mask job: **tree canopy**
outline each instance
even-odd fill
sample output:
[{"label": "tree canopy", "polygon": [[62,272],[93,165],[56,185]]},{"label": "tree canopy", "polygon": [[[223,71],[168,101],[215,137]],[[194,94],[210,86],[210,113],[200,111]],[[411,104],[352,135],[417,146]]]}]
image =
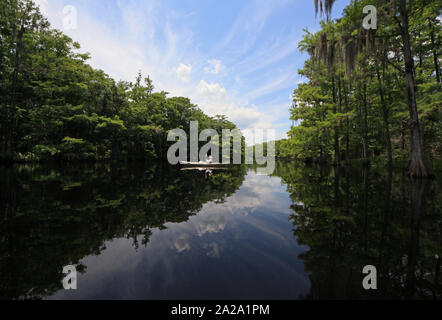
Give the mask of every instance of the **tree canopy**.
[{"label": "tree canopy", "polygon": [[52,159],[69,161],[132,158],[165,158],[167,154],[167,131],[177,128],[188,130],[190,120],[199,121],[199,129],[211,128],[216,129],[233,129],[237,127],[224,117],[206,115],[200,108],[184,97],[169,97],[167,92],[155,92],[152,80],[139,73],[134,82],[117,81],[108,76],[105,72],[93,68],[88,64],[89,54],[80,53],[80,45],[61,32],[52,28],[40,12],[38,7],[31,0],[1,0],[0,5],[0,101],[0,158],[17,161],[30,161]]},{"label": "tree canopy", "polygon": [[[280,142],[277,146],[277,156],[317,162],[333,162],[336,166],[357,159],[367,163],[380,159],[388,164],[409,162],[409,171],[412,176],[431,176],[426,163],[441,159],[442,142],[441,107],[442,97],[439,62],[441,37],[440,3],[431,0],[403,1],[352,1],[345,9],[341,19],[322,21],[320,31],[312,33],[305,29],[303,40],[299,44],[299,49],[310,56],[298,72],[305,80],[294,92],[290,118],[296,123],[288,133],[289,139]],[[377,29],[365,29],[362,23],[366,15],[363,10],[366,5],[374,5],[377,9]],[[323,1],[328,4],[322,9],[327,15],[334,1]]]}]

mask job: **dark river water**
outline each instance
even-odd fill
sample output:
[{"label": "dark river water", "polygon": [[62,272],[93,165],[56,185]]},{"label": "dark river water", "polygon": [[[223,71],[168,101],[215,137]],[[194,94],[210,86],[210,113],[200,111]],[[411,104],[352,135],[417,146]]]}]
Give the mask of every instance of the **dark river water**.
[{"label": "dark river water", "polygon": [[[442,299],[441,255],[442,245],[441,180],[411,181],[399,171],[354,168],[346,170],[322,167],[306,167],[296,163],[279,162],[272,176],[258,175],[255,167],[240,166],[208,175],[199,171],[181,171],[177,168],[153,164],[102,165],[90,164],[56,166],[24,165],[0,168],[0,299],[405,299]],[[63,267],[67,265],[75,265],[77,270],[77,290],[63,290]],[[365,275],[361,271],[366,264],[376,266],[377,290],[365,290],[362,285]]]}]

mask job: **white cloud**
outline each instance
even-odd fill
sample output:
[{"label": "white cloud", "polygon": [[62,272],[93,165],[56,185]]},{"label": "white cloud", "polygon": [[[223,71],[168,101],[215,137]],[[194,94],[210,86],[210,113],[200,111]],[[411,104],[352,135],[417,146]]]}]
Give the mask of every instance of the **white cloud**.
[{"label": "white cloud", "polygon": [[289,84],[291,84],[291,81],[289,81],[293,76],[293,72],[288,72],[283,74],[277,78],[270,81],[252,91],[253,92],[247,93],[251,100],[265,95],[281,89],[285,87]]},{"label": "white cloud", "polygon": [[[224,38],[219,43],[215,51],[222,51],[229,45],[234,44],[235,49],[233,53],[240,56],[247,52],[260,36],[263,28],[267,22],[268,18],[275,12],[288,3],[287,0],[264,1],[256,0],[250,3],[250,5],[245,7],[237,17],[231,28]],[[243,38],[239,39],[239,35],[246,34],[246,42]]]},{"label": "white cloud", "polygon": [[232,68],[240,70],[241,74],[248,74],[267,67],[280,61],[288,57],[296,51],[298,50],[298,42],[301,39],[287,43],[286,38],[292,39],[299,38],[299,30],[295,30],[286,35],[280,35],[274,38],[267,40],[259,50],[254,51],[243,59],[236,63]]},{"label": "white cloud", "polygon": [[206,215],[202,216],[201,220],[197,222],[196,227],[198,236],[202,237],[204,234],[209,233],[216,233],[224,230],[224,229],[226,225],[226,221],[224,216],[219,214],[209,214],[211,215]]},{"label": "white cloud", "polygon": [[203,248],[206,249],[207,249],[207,256],[211,257],[212,258],[219,258],[220,256],[221,250],[220,245],[214,242],[210,242],[212,243],[204,244],[203,243]]},{"label": "white cloud", "polygon": [[34,1],[40,8],[41,14],[42,12],[45,16],[47,14],[48,0],[34,0]]},{"label": "white cloud", "polygon": [[217,114],[224,114],[241,129],[252,128],[258,128],[265,129],[273,127],[271,119],[272,117],[264,113],[255,105],[248,106],[246,105],[241,105],[236,101],[230,97],[226,89],[218,83],[209,83],[202,79],[197,86],[197,90],[196,101],[202,108],[206,112],[210,115],[213,116]]},{"label": "white cloud", "polygon": [[217,74],[221,71],[222,65],[220,60],[214,59],[210,59],[212,60],[208,60],[209,65],[210,63],[211,68],[209,67],[207,67],[203,70],[207,73],[213,74]]},{"label": "white cloud", "polygon": [[186,65],[181,63],[177,69],[176,70],[177,77],[182,81],[185,82],[189,82],[191,79],[192,66],[190,65]]},{"label": "white cloud", "polygon": [[216,98],[224,100],[226,97],[227,92],[225,88],[224,88],[218,83],[211,84],[206,82],[205,80],[201,80],[197,87],[198,91],[203,95],[207,97],[214,98]]},{"label": "white cloud", "polygon": [[182,234],[178,237],[175,240],[173,244],[174,248],[179,252],[187,251],[191,249],[190,244],[190,235],[186,233]]},{"label": "white cloud", "polygon": [[[265,105],[249,104],[248,99],[263,95],[284,85],[287,78],[279,78],[272,75],[263,75],[268,82],[254,87],[252,91],[238,87],[250,83],[248,79],[234,73],[230,74],[232,78],[234,89],[228,89],[220,82],[209,82],[203,79],[205,73],[216,75],[224,71],[225,67],[220,59],[210,59],[198,49],[198,45],[194,40],[192,30],[182,23],[178,28],[175,22],[176,17],[163,14],[163,1],[135,2],[117,1],[118,8],[122,18],[117,29],[106,23],[99,17],[93,16],[86,5],[78,6],[78,28],[74,30],[63,30],[63,3],[59,1],[37,0],[42,5],[51,23],[81,44],[83,52],[90,52],[92,58],[89,62],[93,67],[101,69],[117,80],[133,81],[139,70],[152,78],[157,91],[164,90],[175,96],[187,96],[208,115],[224,114],[241,129],[254,128],[277,128],[275,111],[264,112],[262,108],[271,109]],[[252,25],[263,26],[256,18]],[[264,15],[265,10],[263,11],[256,12],[257,16]]]}]

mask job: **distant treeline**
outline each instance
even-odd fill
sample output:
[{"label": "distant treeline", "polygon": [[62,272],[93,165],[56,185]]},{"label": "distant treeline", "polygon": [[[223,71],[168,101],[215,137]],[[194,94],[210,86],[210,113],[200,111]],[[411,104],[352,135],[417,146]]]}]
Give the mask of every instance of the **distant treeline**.
[{"label": "distant treeline", "polygon": [[132,158],[165,158],[167,154],[167,134],[170,129],[180,128],[188,132],[190,120],[199,121],[199,129],[212,128],[220,132],[222,128],[235,129],[235,125],[222,116],[209,117],[187,98],[181,97],[168,97],[166,91],[154,93],[154,87],[149,77],[143,78],[140,71],[134,83],[122,81],[117,82],[102,71],[94,69],[86,63],[89,58],[88,54],[79,53],[80,45],[61,32],[52,28],[32,1],[24,0],[0,0],[0,159],[11,161],[35,161],[51,159],[72,161]]},{"label": "distant treeline", "polygon": [[[367,164],[375,159],[390,164],[396,162],[407,163],[412,176],[429,176],[428,162],[442,159],[442,126],[440,64],[441,36],[440,1],[428,0],[404,1],[362,0],[352,1],[345,9],[341,19],[322,21],[320,31],[313,33],[306,31],[298,48],[310,56],[299,73],[306,81],[295,90],[291,115],[294,124],[288,134],[289,138],[277,143],[276,149],[278,157],[330,163],[337,165],[348,164],[357,159]],[[377,10],[377,29],[366,30],[362,23],[367,14],[362,13],[366,5],[374,5]],[[327,13],[334,2],[328,2]]]}]

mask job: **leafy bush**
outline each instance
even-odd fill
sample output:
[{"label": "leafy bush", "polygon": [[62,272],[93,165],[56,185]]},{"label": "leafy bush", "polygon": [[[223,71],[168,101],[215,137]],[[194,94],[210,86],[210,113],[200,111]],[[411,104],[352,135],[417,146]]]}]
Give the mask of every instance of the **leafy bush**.
[{"label": "leafy bush", "polygon": [[60,147],[61,149],[61,158],[68,161],[83,160],[92,160],[96,159],[97,149],[91,142],[80,139],[69,137],[65,137]]}]

